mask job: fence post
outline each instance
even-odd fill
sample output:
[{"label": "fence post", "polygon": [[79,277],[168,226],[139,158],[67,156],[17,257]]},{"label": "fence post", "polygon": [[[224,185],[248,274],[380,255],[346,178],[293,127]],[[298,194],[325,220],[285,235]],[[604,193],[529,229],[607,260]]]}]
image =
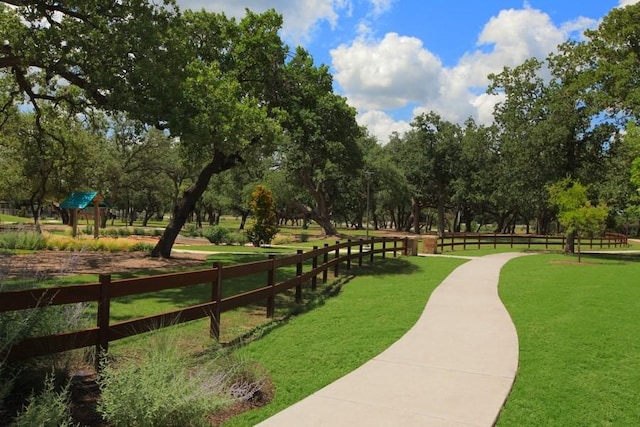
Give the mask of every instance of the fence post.
[{"label": "fence post", "polygon": [[511,233],[510,238],[510,247],[513,248],[514,240],[514,235],[515,234]]},{"label": "fence post", "polygon": [[350,270],[351,268],[351,246],[352,242],[351,239],[348,239],[347,244],[348,242],[347,251],[347,270]]},{"label": "fence post", "polygon": [[323,271],[323,275],[322,277],[323,283],[327,283],[328,274],[328,270],[326,265],[328,262],[328,249],[329,244],[325,243],[324,246],[325,249],[323,257],[323,267],[324,265]]},{"label": "fence post", "polygon": [[275,286],[274,288],[275,282],[275,254],[270,254],[269,259],[271,262],[270,268],[268,271],[267,285],[271,287],[269,296],[267,300],[267,318],[273,318],[275,313]]},{"label": "fence post", "polygon": [[547,233],[545,236],[545,249],[548,249],[548,240],[549,238]]},{"label": "fence post", "polygon": [[408,256],[409,254],[409,239],[410,238],[406,237],[404,239],[404,256]]},{"label": "fence post", "polygon": [[[312,267],[314,271],[318,266],[318,253],[317,255],[318,250],[318,246],[313,246],[314,255],[312,259]],[[317,273],[313,275],[311,282],[311,288],[312,290],[316,290],[317,286]]]},{"label": "fence post", "polygon": [[370,240],[370,263],[373,263],[374,257],[374,237],[371,237]]},{"label": "fence post", "polygon": [[531,235],[528,235],[528,247],[530,250],[531,246]]},{"label": "fence post", "polygon": [[467,246],[467,235],[465,232],[463,235],[463,250],[466,250],[467,249],[466,244]]},{"label": "fence post", "polygon": [[[336,247],[335,252],[334,259],[338,259],[339,257],[339,249],[340,241],[336,241]],[[334,267],[334,276],[337,277],[338,277],[339,273],[339,263],[340,262],[336,261]]]},{"label": "fence post", "polygon": [[479,233],[477,233],[478,241],[478,249],[481,249],[481,234]]},{"label": "fence post", "polygon": [[386,257],[386,238],[384,235],[382,238],[382,250],[383,248],[382,254],[382,258],[385,259]]},{"label": "fence post", "polygon": [[358,262],[358,266],[361,267],[363,262],[363,240],[361,237],[359,240],[359,253]]},{"label": "fence post", "polygon": [[397,256],[397,244],[398,240],[397,237],[394,237],[393,244],[393,257],[396,258]]},{"label": "fence post", "polygon": [[96,366],[96,370],[100,371],[100,361],[102,352],[108,352],[109,342],[109,329],[110,307],[110,298],[111,274],[99,274],[100,292],[97,313],[98,341],[96,348],[96,356],[95,360]]},{"label": "fence post", "polygon": [[215,262],[214,267],[216,275],[214,282],[212,284],[212,294],[211,299],[215,304],[212,311],[210,319],[210,336],[219,342],[220,334],[221,304],[221,299],[222,277],[223,267],[222,262]]},{"label": "fence post", "polygon": [[[302,276],[303,269],[302,262],[302,256],[303,250],[298,248],[297,253],[298,257],[298,261],[296,267],[296,276],[298,277]],[[295,297],[296,303],[302,303],[302,282],[300,282],[296,287],[296,295]]]}]

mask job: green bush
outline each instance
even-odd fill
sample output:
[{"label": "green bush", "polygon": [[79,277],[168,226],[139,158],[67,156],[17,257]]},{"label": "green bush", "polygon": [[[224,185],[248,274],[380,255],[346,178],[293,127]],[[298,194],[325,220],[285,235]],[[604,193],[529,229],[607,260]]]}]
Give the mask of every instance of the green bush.
[{"label": "green bush", "polygon": [[206,229],[202,232],[202,236],[208,239],[210,243],[217,244],[227,244],[231,243],[231,231],[227,228],[222,226],[216,225],[218,226],[213,226]]},{"label": "green bush", "polygon": [[40,233],[29,231],[17,231],[15,232],[6,232],[0,233],[0,249],[8,249],[12,250],[17,249],[35,250],[44,249],[48,246],[45,237]]},{"label": "green bush", "polygon": [[12,427],[30,427],[34,426],[43,427],[61,427],[74,426],[70,411],[69,384],[58,392],[55,389],[54,374],[46,376],[43,390],[37,395],[32,394],[29,398],[27,404],[13,421]]},{"label": "green bush", "polygon": [[[55,398],[50,378],[44,375],[53,370],[63,371],[76,361],[72,359],[79,352],[66,352],[60,354],[30,359],[9,364],[0,358],[0,405],[10,394],[14,400],[27,396],[20,394],[25,391],[42,388],[44,383],[44,392],[36,397],[31,396],[28,404],[16,425],[71,425],[61,422],[56,424],[59,412],[54,411],[54,407],[58,407],[57,399],[65,400],[64,393]],[[5,312],[0,313],[0,353],[8,351],[16,343],[27,337],[48,335],[71,330],[78,330],[89,326],[86,314],[87,305],[83,304],[52,306],[47,306],[45,300],[39,302],[41,306],[33,309]],[[0,257],[0,291],[38,288],[47,277],[41,274],[34,274],[31,266],[27,264],[10,264]],[[49,411],[53,424],[43,424],[33,421]],[[73,253],[62,267],[61,272],[65,270],[65,265],[70,266],[74,263]],[[18,276],[9,281],[5,278],[12,275]]]},{"label": "green bush", "polygon": [[98,410],[105,420],[115,427],[132,425],[141,426],[209,426],[209,415],[216,413],[239,399],[248,399],[260,388],[261,383],[254,381],[240,381],[241,378],[251,379],[252,375],[240,375],[244,370],[231,363],[223,363],[217,367],[193,367],[176,340],[163,334],[157,334],[149,349],[140,360],[132,360],[116,363],[105,357],[101,360],[102,366],[101,374],[98,380],[102,397],[98,405]]},{"label": "green bush", "polygon": [[183,234],[188,237],[202,237],[202,230],[197,227],[196,224],[187,224],[185,227]]}]

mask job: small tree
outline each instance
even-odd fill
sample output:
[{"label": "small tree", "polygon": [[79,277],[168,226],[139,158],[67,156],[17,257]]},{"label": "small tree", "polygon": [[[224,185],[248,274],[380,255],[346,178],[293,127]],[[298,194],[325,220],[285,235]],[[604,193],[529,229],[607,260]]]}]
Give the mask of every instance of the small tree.
[{"label": "small tree", "polygon": [[[580,183],[566,178],[549,186],[550,202],[559,210],[558,219],[561,225],[565,227],[567,236],[567,244],[564,249],[565,253],[574,253],[573,242],[575,238],[580,236],[580,233],[601,231],[604,225],[608,212],[607,206],[604,203],[593,207],[588,199],[586,187]],[[580,262],[580,247],[578,242],[578,253]]]},{"label": "small tree", "polygon": [[258,247],[264,244],[269,244],[278,232],[277,223],[277,219],[274,207],[274,203],[271,191],[262,185],[258,185],[253,192],[250,204],[250,208],[254,218],[254,223],[247,232],[247,236],[249,240],[254,246]]}]

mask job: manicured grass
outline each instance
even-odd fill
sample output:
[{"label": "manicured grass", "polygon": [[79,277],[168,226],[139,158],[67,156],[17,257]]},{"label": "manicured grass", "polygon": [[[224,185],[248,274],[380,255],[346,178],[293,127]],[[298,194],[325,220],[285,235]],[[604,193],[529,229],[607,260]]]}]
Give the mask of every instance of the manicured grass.
[{"label": "manicured grass", "polygon": [[454,268],[462,264],[464,260],[440,258],[402,257],[376,261],[373,267],[359,268],[357,277],[344,285],[338,297],[329,299],[321,306],[307,313],[289,320],[284,327],[276,328],[259,340],[236,351],[237,355],[260,362],[268,372],[275,386],[275,399],[264,407],[238,416],[228,422],[229,426],[241,426],[254,425],[353,370],[378,354],[402,336],[416,321],[424,309],[430,293]]},{"label": "manicured grass", "polygon": [[33,219],[31,218],[22,217],[3,214],[0,214],[0,224],[5,223],[16,223],[20,224],[29,222],[33,222]]},{"label": "manicured grass", "polygon": [[640,307],[640,255],[629,255],[584,256],[579,265],[576,258],[559,255],[540,255],[513,260],[503,268],[500,284],[500,294],[516,325],[520,344],[519,370],[513,390],[498,421],[498,426],[637,426],[640,418],[640,345],[640,318],[638,314]]}]

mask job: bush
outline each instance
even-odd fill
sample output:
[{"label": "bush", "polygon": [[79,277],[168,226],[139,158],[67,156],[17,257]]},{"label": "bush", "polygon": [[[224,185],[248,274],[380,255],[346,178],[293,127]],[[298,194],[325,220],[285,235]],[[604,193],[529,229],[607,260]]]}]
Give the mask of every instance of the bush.
[{"label": "bush", "polygon": [[46,376],[43,390],[37,395],[32,394],[29,398],[27,404],[13,421],[12,427],[30,427],[34,426],[45,427],[65,427],[74,425],[70,411],[69,384],[59,392],[56,392],[55,387],[54,374]]},{"label": "bush", "polygon": [[231,241],[231,233],[229,229],[225,227],[217,225],[206,229],[202,233],[203,237],[207,238],[210,243],[217,244],[229,244]]},{"label": "bush", "polygon": [[130,360],[117,365],[103,356],[101,374],[98,380],[102,394],[102,398],[98,405],[98,411],[112,426],[153,426],[157,425],[178,426],[210,426],[208,416],[240,399],[247,399],[260,388],[262,383],[255,381],[241,381],[240,378],[252,378],[251,371],[246,376],[239,373],[245,371],[242,366],[231,363],[224,363],[216,369],[210,366],[206,368],[192,366],[184,355],[184,351],[176,340],[163,334],[156,334],[148,352],[143,355],[141,360]]},{"label": "bush", "polygon": [[202,237],[202,231],[195,225],[197,224],[187,224],[184,231],[184,235],[188,237]]},{"label": "bush", "polygon": [[252,198],[250,204],[251,211],[256,222],[247,231],[247,236],[249,240],[254,246],[258,247],[264,244],[269,244],[278,233],[277,220],[271,191],[262,185],[258,185],[252,194]]},{"label": "bush", "polygon": [[[43,388],[44,392],[35,397],[31,396],[28,403],[16,425],[65,425],[63,414],[61,402],[66,401],[66,394],[53,392],[53,378],[44,374],[55,369],[63,371],[77,361],[71,358],[81,353],[84,357],[84,352],[67,352],[49,356],[30,359],[9,364],[0,359],[0,408],[3,400],[11,394],[15,402],[27,396],[20,394],[27,390]],[[82,329],[89,325],[85,315],[87,304],[52,306],[46,306],[46,301],[41,301],[40,307],[32,309],[0,313],[0,352],[9,351],[14,344],[27,337],[48,335],[66,331]],[[38,288],[47,277],[40,274],[34,274],[31,266],[10,264],[0,257],[0,291]],[[42,424],[38,420],[47,413],[53,424]],[[64,273],[65,267],[75,263],[72,254],[68,262],[63,264],[60,271]],[[17,279],[5,280],[9,275],[17,275]]]},{"label": "bush", "polygon": [[29,231],[17,231],[15,232],[6,232],[0,233],[0,249],[6,249],[13,250],[17,249],[36,250],[44,249],[48,246],[45,237],[40,233]]}]

